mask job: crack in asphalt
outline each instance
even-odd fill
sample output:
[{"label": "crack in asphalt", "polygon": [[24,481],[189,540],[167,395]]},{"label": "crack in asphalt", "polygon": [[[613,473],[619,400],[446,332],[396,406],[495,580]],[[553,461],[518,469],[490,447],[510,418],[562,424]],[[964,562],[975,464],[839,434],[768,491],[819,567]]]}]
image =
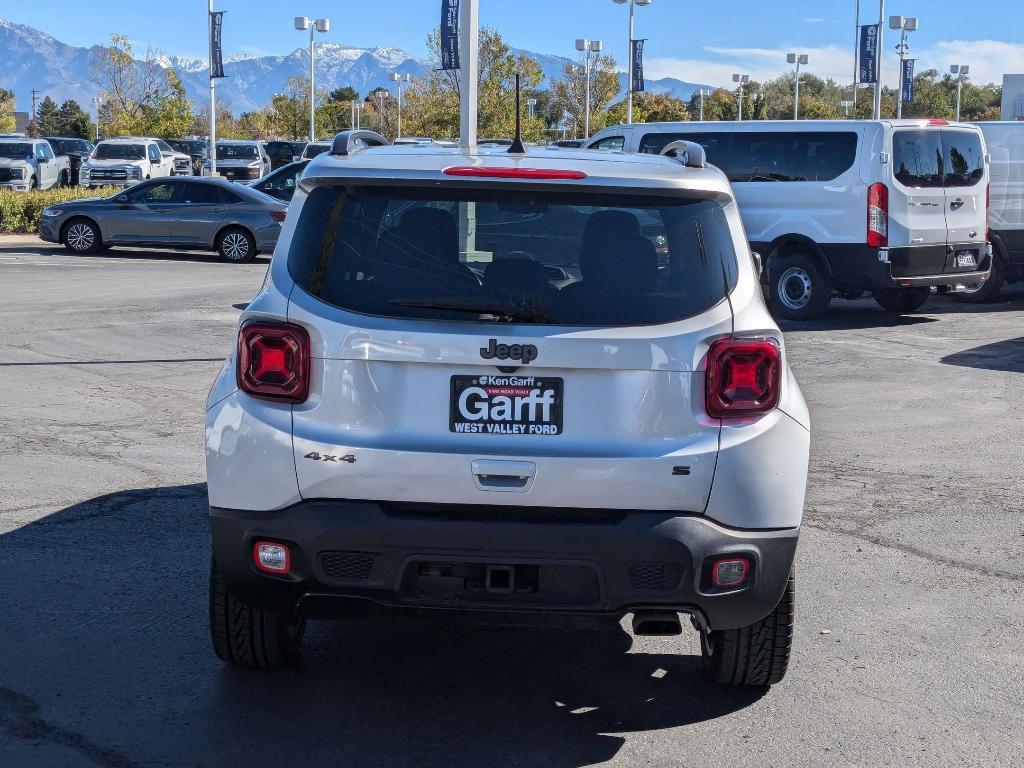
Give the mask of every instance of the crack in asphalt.
[{"label": "crack in asphalt", "polygon": [[43,741],[70,749],[83,755],[104,768],[134,768],[141,765],[116,750],[98,745],[79,733],[61,728],[46,721],[40,716],[38,704],[30,697],[7,688],[0,687],[0,731],[6,731],[14,738],[31,741]]}]

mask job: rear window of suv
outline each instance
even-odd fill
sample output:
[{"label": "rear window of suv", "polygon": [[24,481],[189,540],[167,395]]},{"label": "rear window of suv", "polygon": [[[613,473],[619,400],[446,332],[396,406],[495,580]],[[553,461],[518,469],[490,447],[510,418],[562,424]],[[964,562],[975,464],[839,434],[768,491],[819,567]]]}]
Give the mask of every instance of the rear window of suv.
[{"label": "rear window of suv", "polygon": [[896,179],[906,187],[917,188],[967,187],[976,185],[984,176],[984,158],[980,135],[972,131],[933,129],[901,130],[893,132],[893,168]]},{"label": "rear window of suv", "polygon": [[720,302],[737,274],[736,257],[725,213],[717,202],[690,199],[496,189],[399,189],[351,186],[317,188],[305,200],[289,253],[289,270],[299,286],[327,303],[358,313],[401,318],[512,322],[520,324],[594,326],[662,324],[693,316]]}]

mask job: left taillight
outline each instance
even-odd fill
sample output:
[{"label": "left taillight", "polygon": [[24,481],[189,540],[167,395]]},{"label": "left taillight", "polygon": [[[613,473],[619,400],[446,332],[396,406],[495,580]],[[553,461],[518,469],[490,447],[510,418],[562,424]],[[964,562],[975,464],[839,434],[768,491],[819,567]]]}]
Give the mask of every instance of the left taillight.
[{"label": "left taillight", "polygon": [[295,403],[304,402],[308,396],[310,375],[310,342],[308,333],[303,327],[292,324],[276,324],[253,322],[245,325],[240,329],[238,341],[237,370],[237,380],[239,388],[248,394]]},{"label": "left taillight", "polygon": [[271,211],[270,215],[273,221],[280,223],[282,223],[286,220],[287,212],[285,211]]},{"label": "left taillight", "polygon": [[706,376],[706,409],[709,416],[716,418],[736,418],[766,413],[777,407],[780,398],[781,382],[781,352],[778,345],[767,340],[723,339],[712,344],[708,352]]}]

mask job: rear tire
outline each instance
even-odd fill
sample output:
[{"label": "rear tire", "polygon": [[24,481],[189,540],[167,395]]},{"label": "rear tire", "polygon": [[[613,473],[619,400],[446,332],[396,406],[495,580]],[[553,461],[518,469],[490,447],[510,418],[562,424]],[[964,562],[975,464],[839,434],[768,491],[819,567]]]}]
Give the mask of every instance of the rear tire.
[{"label": "rear tire", "polygon": [[75,218],[65,224],[61,233],[61,240],[67,249],[77,254],[86,254],[93,253],[102,248],[102,241],[99,229],[92,221],[82,218]]},{"label": "rear tire", "polygon": [[60,187],[66,187],[70,185],[70,176],[69,171],[64,170],[60,172],[59,178],[57,186]]},{"label": "rear tire", "polygon": [[900,314],[914,312],[927,302],[930,296],[930,289],[926,287],[921,288],[899,289],[891,289],[874,294],[875,301],[886,311]]},{"label": "rear tire", "polygon": [[216,248],[222,259],[231,263],[249,263],[255,258],[257,249],[255,240],[249,232],[239,227],[232,227],[222,232],[217,239]]},{"label": "rear tire", "polygon": [[248,668],[278,668],[295,663],[298,659],[305,628],[305,619],[290,620],[283,616],[247,606],[232,595],[221,578],[215,562],[211,557],[209,584],[209,623],[212,645],[217,656],[223,661],[234,666]]},{"label": "rear tire", "polygon": [[1001,257],[998,253],[994,253],[991,274],[978,290],[954,294],[954,300],[973,304],[985,303],[997,300],[1005,279],[1005,272]]},{"label": "rear tire", "polygon": [[33,175],[30,180],[30,190],[37,190],[39,187],[37,176]]},{"label": "rear tire", "polygon": [[785,677],[791,652],[795,614],[795,571],[791,571],[785,590],[779,603],[767,617],[758,622],[738,629],[701,631],[701,648],[706,673],[716,682],[723,685],[764,687],[778,683]]},{"label": "rear tire", "polygon": [[769,263],[769,300],[773,313],[783,318],[802,321],[816,319],[825,313],[831,300],[833,291],[830,277],[821,263],[814,257],[801,253],[773,257]]}]

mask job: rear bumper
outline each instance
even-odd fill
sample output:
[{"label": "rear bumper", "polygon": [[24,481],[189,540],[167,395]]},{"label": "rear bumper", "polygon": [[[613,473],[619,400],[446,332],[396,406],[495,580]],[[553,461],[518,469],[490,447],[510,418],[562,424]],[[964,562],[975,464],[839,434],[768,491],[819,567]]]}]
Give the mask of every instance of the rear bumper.
[{"label": "rear bumper", "polygon": [[[588,614],[615,617],[637,610],[666,609],[689,613],[716,630],[746,626],[768,615],[782,595],[794,559],[799,529],[752,531],[729,529],[701,516],[666,512],[603,510],[595,519],[595,510],[457,507],[428,510],[383,502],[326,500],[302,502],[275,512],[257,512],[211,508],[213,546],[217,563],[230,589],[244,602],[271,610],[318,616],[345,600],[360,599],[390,607],[446,609],[484,613]],[[751,578],[741,590],[723,591],[711,587],[709,569],[712,557],[744,553],[754,563]],[[289,545],[292,555],[290,575],[268,575],[257,570],[252,561],[253,544],[264,539]],[[512,588],[505,592],[486,589],[487,567],[511,573]]]},{"label": "rear bumper", "polygon": [[[974,242],[882,248],[876,248],[855,244],[834,244],[821,246],[832,273],[834,287],[841,292],[869,291],[878,292],[892,289],[934,286],[956,291],[985,280],[991,272],[991,244]],[[972,269],[957,269],[954,262],[956,251],[975,250],[978,254],[977,267]]]}]

